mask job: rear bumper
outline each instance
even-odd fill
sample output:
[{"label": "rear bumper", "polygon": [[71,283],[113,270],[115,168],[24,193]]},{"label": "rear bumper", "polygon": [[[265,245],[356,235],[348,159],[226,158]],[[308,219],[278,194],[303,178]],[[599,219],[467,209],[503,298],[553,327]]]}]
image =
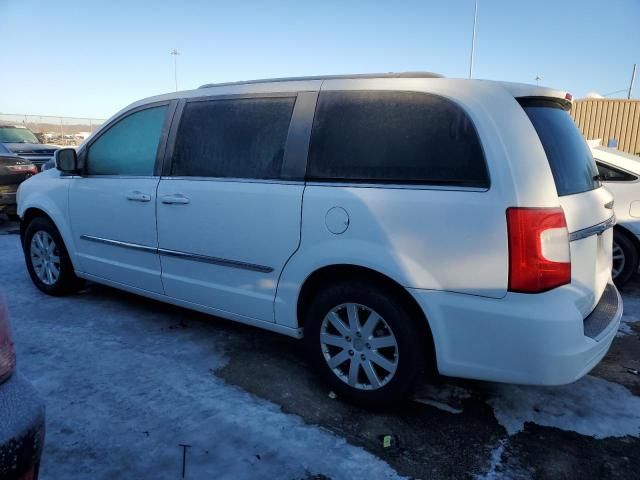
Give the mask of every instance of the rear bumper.
[{"label": "rear bumper", "polygon": [[44,441],[45,425],[45,409],[44,404],[33,387],[23,378],[19,374],[15,374],[0,386],[0,478],[4,480],[21,480],[25,478],[37,478],[41,455]]},{"label": "rear bumper", "polygon": [[445,375],[491,381],[539,385],[559,385],[573,382],[588,373],[606,354],[616,334],[622,315],[622,301],[614,285],[610,284],[593,313],[585,319],[571,299],[571,286],[564,286],[545,293],[533,295],[510,293],[500,300],[462,294],[411,289],[409,291],[423,308],[433,333],[439,372]]}]

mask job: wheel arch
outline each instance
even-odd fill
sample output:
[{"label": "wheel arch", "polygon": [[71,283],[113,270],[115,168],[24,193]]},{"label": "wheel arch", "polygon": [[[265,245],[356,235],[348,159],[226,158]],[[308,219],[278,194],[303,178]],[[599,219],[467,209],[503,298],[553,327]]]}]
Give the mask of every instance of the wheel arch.
[{"label": "wheel arch", "polygon": [[437,371],[436,346],[428,319],[416,300],[401,284],[387,275],[371,268],[353,264],[331,264],[318,268],[307,276],[300,289],[297,300],[296,311],[299,328],[304,328],[305,309],[307,308],[314,293],[337,278],[343,280],[358,279],[379,287],[400,300],[411,311],[418,334],[425,340],[427,360],[429,366],[433,366],[434,372]]},{"label": "wheel arch", "polygon": [[20,233],[21,243],[24,243],[24,235],[28,224],[36,218],[40,217],[45,218],[52,222],[60,234],[61,236],[70,259],[75,270],[78,270],[78,263],[75,254],[75,249],[72,240],[71,232],[65,228],[61,228],[61,223],[58,219],[59,216],[40,205],[30,205],[24,209],[21,216],[20,229]]},{"label": "wheel arch", "polygon": [[20,233],[21,241],[24,242],[24,236],[26,229],[27,225],[34,219],[38,217],[44,217],[50,220],[55,224],[55,222],[49,214],[40,208],[36,207],[28,207],[24,212],[21,219],[20,226]]},{"label": "wheel arch", "polygon": [[614,227],[614,231],[622,234],[626,236],[634,245],[640,256],[640,239],[627,228],[617,223]]}]

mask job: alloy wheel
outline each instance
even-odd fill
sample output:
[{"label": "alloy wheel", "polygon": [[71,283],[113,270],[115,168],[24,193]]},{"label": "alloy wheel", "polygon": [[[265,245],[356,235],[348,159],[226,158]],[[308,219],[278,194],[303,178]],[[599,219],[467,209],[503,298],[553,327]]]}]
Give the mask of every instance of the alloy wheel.
[{"label": "alloy wheel", "polygon": [[50,286],[56,283],[60,275],[61,262],[58,248],[52,236],[45,231],[39,230],[32,236],[30,247],[30,254],[32,265],[38,279],[46,285]]},{"label": "alloy wheel", "polygon": [[366,306],[355,303],[346,303],[333,308],[323,319],[320,332],[320,342],[323,355],[328,365],[336,376],[350,386],[360,390],[374,390],[383,387],[394,377],[398,366],[399,350],[397,341],[388,323],[376,312]]}]

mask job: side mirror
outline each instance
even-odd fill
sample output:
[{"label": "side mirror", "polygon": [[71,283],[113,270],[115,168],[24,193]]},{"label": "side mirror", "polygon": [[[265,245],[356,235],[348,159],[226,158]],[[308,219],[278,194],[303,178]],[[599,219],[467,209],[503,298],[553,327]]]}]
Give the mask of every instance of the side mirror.
[{"label": "side mirror", "polygon": [[75,174],[79,173],[78,160],[76,150],[73,148],[62,148],[54,152],[54,158],[57,169],[64,173],[69,174]]}]

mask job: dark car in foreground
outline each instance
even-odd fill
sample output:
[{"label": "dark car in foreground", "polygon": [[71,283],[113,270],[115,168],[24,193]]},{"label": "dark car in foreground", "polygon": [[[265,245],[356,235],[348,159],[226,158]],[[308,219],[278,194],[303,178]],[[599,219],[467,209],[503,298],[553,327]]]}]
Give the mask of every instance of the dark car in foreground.
[{"label": "dark car in foreground", "polygon": [[5,213],[11,216],[16,214],[16,195],[18,187],[22,182],[34,174],[38,173],[38,168],[32,163],[25,159],[18,156],[10,151],[0,144],[0,213]]},{"label": "dark car in foreground", "polygon": [[53,153],[59,148],[53,145],[42,144],[34,134],[28,128],[18,125],[14,125],[0,124],[0,144],[2,144],[11,151],[36,165],[39,171],[41,166],[53,158]]},{"label": "dark car in foreground", "polygon": [[45,409],[44,404],[31,384],[15,371],[16,362],[15,351],[11,337],[7,310],[3,299],[0,294],[0,480],[37,480],[44,439],[45,427]]}]

